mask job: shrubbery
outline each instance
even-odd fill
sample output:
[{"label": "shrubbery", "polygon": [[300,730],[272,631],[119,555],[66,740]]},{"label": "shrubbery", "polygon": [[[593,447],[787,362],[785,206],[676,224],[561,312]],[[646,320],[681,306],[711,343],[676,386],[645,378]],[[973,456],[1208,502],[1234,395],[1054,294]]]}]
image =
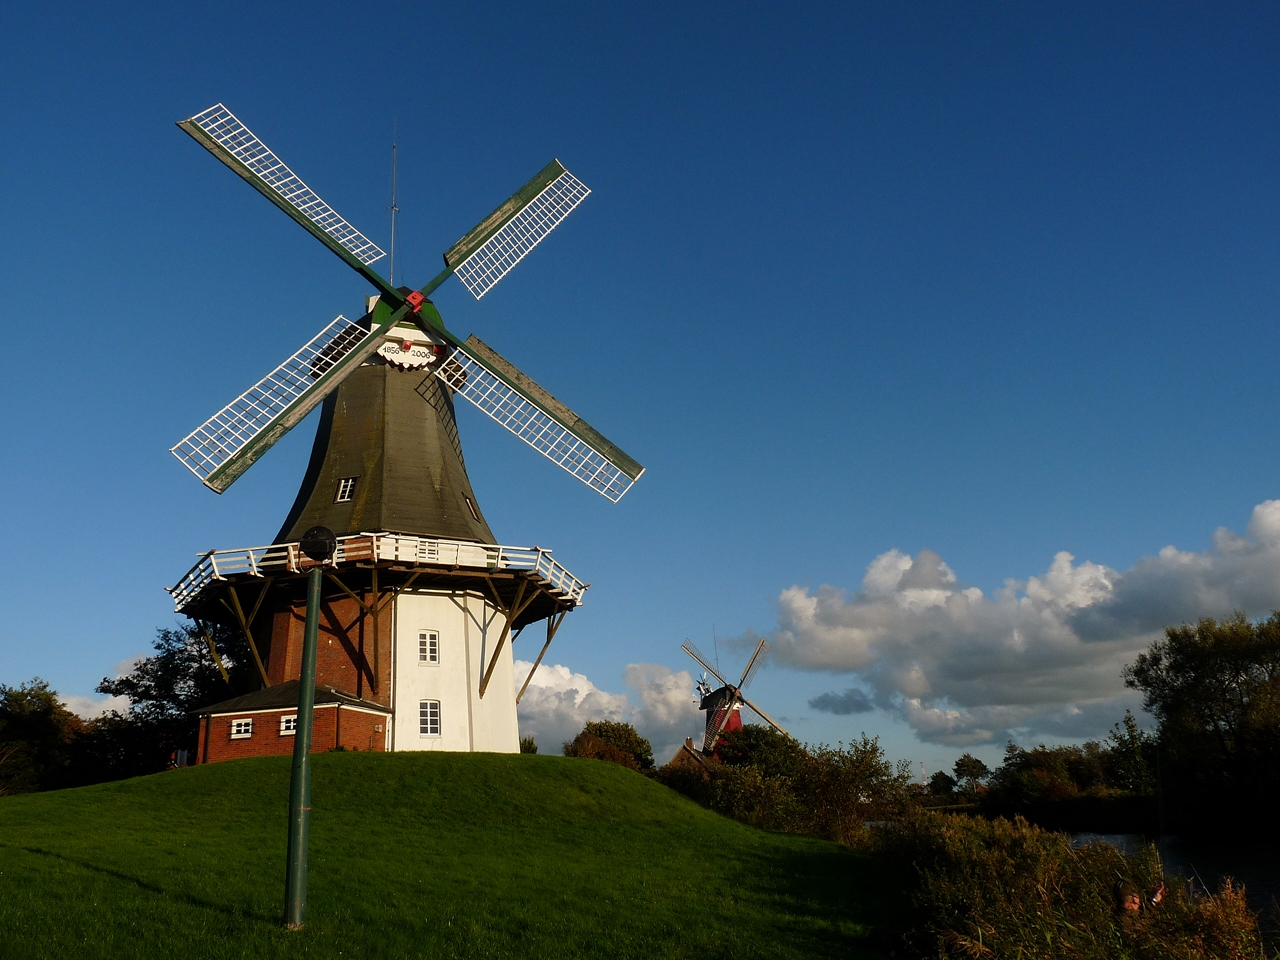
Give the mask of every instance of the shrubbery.
[{"label": "shrubbery", "polygon": [[758,827],[787,832],[811,834],[846,844],[859,844],[867,837],[866,823],[902,815],[909,802],[910,775],[905,766],[898,770],[885,758],[876,738],[865,737],[846,746],[807,748],[771,728],[749,725],[723,735],[718,758],[705,761],[705,765],[671,764],[658,773],[663,782],[716,811]]},{"label": "shrubbery", "polygon": [[[1186,883],[1170,882],[1159,903],[1152,905],[1149,896],[1165,879],[1154,846],[1131,857],[1100,841],[1075,849],[1067,835],[1043,830],[1020,818],[988,820],[921,810],[876,831],[876,847],[890,861],[913,864],[916,876],[911,905],[913,919],[907,939],[914,950],[928,956],[1029,960],[1253,960],[1264,956],[1255,916],[1249,910],[1242,889],[1226,883],[1217,894],[1195,893]],[[1126,913],[1117,907],[1116,883],[1128,883],[1144,894],[1142,910]]]},{"label": "shrubbery", "polygon": [[640,736],[631,724],[611,721],[593,721],[586,724],[583,730],[570,742],[563,744],[564,756],[589,758],[613,762],[631,769],[646,772],[653,770],[654,764],[651,744],[647,739]]}]

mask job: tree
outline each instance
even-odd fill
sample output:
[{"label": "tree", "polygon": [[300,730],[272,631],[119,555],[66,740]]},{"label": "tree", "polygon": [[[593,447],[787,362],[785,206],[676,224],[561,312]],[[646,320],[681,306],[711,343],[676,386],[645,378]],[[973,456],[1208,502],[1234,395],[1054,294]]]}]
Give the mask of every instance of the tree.
[{"label": "tree", "polygon": [[227,673],[225,680],[200,628],[194,624],[183,624],[174,629],[159,629],[153,645],[156,653],[138,662],[130,673],[116,678],[103,678],[97,688],[98,692],[127,697],[130,702],[130,715],[145,721],[164,721],[185,720],[192,710],[258,689],[259,680],[246,642],[238,632],[216,625],[211,628],[211,636],[218,649],[219,659]]},{"label": "tree", "polygon": [[114,678],[104,678],[97,688],[98,692],[129,698],[128,713],[113,712],[93,722],[77,743],[77,782],[95,782],[164,771],[176,749],[195,750],[199,724],[192,710],[259,689],[259,680],[246,640],[237,632],[214,624],[209,632],[219,656],[216,662],[204,634],[196,624],[185,624],[172,629],[158,629],[153,655],[138,662],[130,673]]},{"label": "tree", "polygon": [[1207,617],[1196,623],[1171,627],[1123,672],[1126,685],[1143,693],[1145,709],[1157,718],[1161,756],[1165,759],[1165,784],[1184,826],[1190,828],[1219,816],[1225,824],[1242,827],[1269,821],[1270,806],[1280,785],[1280,612],[1254,624],[1239,612],[1219,622]]},{"label": "tree", "polygon": [[1156,788],[1155,763],[1156,738],[1140,729],[1131,710],[1127,710],[1122,723],[1116,724],[1107,739],[1109,745],[1104,762],[1107,783],[1115,788],[1139,794],[1151,794]]},{"label": "tree", "polygon": [[980,782],[986,778],[990,772],[985,763],[971,754],[965,752],[956,762],[953,769],[956,779],[963,784],[965,792],[972,794],[976,793]]},{"label": "tree", "polygon": [[958,784],[956,779],[952,777],[945,772],[940,770],[931,775],[928,782],[928,795],[936,797],[949,797],[953,795]]},{"label": "tree", "polygon": [[593,721],[587,723],[574,740],[564,745],[563,751],[566,756],[587,757],[606,760],[644,772],[653,770],[654,764],[651,743],[645,738],[641,737],[632,725],[624,722],[604,721]]},{"label": "tree", "polygon": [[519,741],[519,749],[521,754],[537,754],[538,750],[536,739],[532,736],[521,737]]},{"label": "tree", "polygon": [[83,726],[83,721],[64,707],[46,681],[37,677],[14,688],[0,683],[0,795],[51,789],[64,785],[71,760],[70,749],[72,742]]}]

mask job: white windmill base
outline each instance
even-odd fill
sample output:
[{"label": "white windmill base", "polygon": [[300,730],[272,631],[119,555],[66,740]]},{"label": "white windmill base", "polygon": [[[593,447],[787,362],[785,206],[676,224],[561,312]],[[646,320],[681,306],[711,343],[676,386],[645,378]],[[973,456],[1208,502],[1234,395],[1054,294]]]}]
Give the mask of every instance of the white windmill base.
[{"label": "white windmill base", "polygon": [[[387,534],[360,534],[339,538],[337,554],[326,572],[317,655],[317,704],[325,703],[335,719],[316,727],[312,750],[343,749],[402,751],[516,752],[520,748],[516,706],[530,677],[515,677],[513,649],[520,625],[546,620],[546,639],[538,653],[521,654],[539,664],[564,616],[579,603],[587,586],[550,558],[549,551]],[[208,621],[219,621],[248,640],[261,689],[203,708],[199,762],[293,752],[288,707],[296,708],[306,603],[300,588],[311,565],[294,543],[209,553],[172,590],[178,611],[192,617],[212,637]]]}]

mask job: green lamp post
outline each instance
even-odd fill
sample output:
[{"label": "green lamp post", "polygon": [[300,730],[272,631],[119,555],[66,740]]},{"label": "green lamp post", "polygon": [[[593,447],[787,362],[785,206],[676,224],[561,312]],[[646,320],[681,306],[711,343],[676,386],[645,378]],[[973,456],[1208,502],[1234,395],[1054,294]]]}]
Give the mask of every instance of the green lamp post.
[{"label": "green lamp post", "polygon": [[326,527],[313,527],[303,535],[300,545],[304,554],[317,564],[308,572],[306,617],[291,779],[284,924],[289,930],[301,930],[305,924],[310,809],[310,751],[312,738],[319,608],[324,566],[332,557],[338,545],[334,533]]}]

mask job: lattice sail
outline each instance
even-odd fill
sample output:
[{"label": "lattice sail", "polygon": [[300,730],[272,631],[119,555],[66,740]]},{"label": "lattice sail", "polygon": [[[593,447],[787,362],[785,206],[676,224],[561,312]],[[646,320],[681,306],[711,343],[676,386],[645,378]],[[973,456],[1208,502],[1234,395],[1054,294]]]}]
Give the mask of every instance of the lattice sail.
[{"label": "lattice sail", "polygon": [[739,691],[745,690],[750,684],[762,666],[770,646],[766,640],[761,638],[738,686]]},{"label": "lattice sail", "polygon": [[270,428],[279,427],[279,435],[300,420],[341,381],[334,373],[344,361],[353,362],[374,334],[340,315],[286,361],[178,443],[170,451],[204,483],[221,493],[252,461],[238,465],[252,443]]},{"label": "lattice sail", "polygon": [[[643,471],[641,467],[607,441],[593,444],[586,441],[546,408],[514,388],[466,350],[456,346],[448,359],[435,371],[437,376],[457,393],[536,450],[611,501],[618,502]],[[466,345],[474,350],[484,346],[473,338]],[[571,417],[577,418],[566,408],[561,409]],[[575,425],[580,430],[585,425],[578,421]]]},{"label": "lattice sail", "polygon": [[592,191],[554,160],[544,171],[445,254],[446,263],[476,299],[480,299],[559,224]]},{"label": "lattice sail", "polygon": [[186,121],[197,127],[253,175],[366,266],[386,255],[383,251],[331,208],[220,102]]},{"label": "lattice sail", "polygon": [[703,752],[708,753],[712,752],[726,724],[735,704],[734,698],[727,694],[725,700],[714,712],[710,718],[704,734]]}]

